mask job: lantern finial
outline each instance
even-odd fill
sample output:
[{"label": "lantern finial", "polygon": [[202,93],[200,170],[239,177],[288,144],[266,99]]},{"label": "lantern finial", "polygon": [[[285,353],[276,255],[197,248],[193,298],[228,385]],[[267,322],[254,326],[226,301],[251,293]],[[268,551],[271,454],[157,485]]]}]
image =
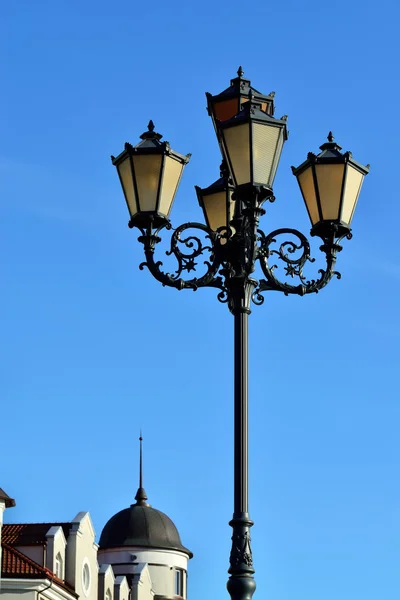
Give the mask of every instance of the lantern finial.
[{"label": "lantern finial", "polygon": [[242,66],[239,66],[237,73],[238,77],[242,77],[244,74],[244,72]]},{"label": "lantern finial", "polygon": [[328,134],[327,138],[330,143],[332,143],[334,141],[334,137],[332,132],[331,130]]},{"label": "lantern finial", "polygon": [[154,122],[150,120],[147,126],[147,131],[146,131],[139,137],[143,140],[160,140],[163,136],[155,131],[155,127]]}]

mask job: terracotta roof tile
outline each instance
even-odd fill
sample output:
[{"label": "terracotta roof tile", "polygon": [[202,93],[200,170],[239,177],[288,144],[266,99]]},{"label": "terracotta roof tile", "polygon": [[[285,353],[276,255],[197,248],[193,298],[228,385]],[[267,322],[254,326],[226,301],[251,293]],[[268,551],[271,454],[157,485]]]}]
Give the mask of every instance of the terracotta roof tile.
[{"label": "terracotta roof tile", "polygon": [[2,543],[2,556],[1,573],[2,577],[12,576],[10,575],[26,576],[39,575],[45,577],[52,577],[55,575],[46,568],[43,567],[22,553],[6,543]]},{"label": "terracotta roof tile", "polygon": [[46,543],[46,534],[52,526],[62,526],[65,537],[67,538],[72,527],[72,523],[30,523],[26,524],[3,524],[2,533],[2,539],[5,543],[13,546],[20,545],[42,545]]},{"label": "terracotta roof tile", "polygon": [[52,571],[47,568],[42,566],[15,548],[6,543],[2,542],[1,571],[1,576],[3,579],[10,578],[21,579],[25,578],[50,579],[74,596],[79,597],[70,586],[55,575]]}]

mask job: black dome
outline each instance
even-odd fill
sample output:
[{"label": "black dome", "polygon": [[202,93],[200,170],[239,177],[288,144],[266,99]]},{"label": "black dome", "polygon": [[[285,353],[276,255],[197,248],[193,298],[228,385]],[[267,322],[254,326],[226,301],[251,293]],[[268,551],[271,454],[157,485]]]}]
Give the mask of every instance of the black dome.
[{"label": "black dome", "polygon": [[138,546],[182,551],[192,558],[192,552],[183,546],[178,532],[176,527],[170,518],[163,513],[143,503],[131,505],[131,506],[119,512],[110,519],[105,526],[101,534],[99,543],[100,549],[125,546]]}]

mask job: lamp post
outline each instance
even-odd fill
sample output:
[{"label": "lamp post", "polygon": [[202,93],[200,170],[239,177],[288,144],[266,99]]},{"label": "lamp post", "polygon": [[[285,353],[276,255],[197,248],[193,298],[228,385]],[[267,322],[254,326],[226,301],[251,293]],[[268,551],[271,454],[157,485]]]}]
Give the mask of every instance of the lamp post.
[{"label": "lamp post", "polygon": [[[349,152],[342,154],[331,133],[318,155],[309,153],[306,161],[292,171],[297,179],[312,224],[311,235],[321,238],[326,263],[315,279],[308,279],[304,271],[308,262],[312,262],[309,241],[300,231],[288,228],[278,229],[266,235],[259,227],[259,220],[265,213],[264,202],[274,202],[273,183],[283,146],[287,138],[286,117],[274,118],[274,93],[264,96],[252,87],[239,67],[238,77],[232,80],[229,88],[215,97],[207,93],[208,111],[212,118],[223,159],[220,178],[207,188],[195,188],[207,224],[185,222],[172,232],[168,254],[177,258],[177,270],[173,274],[162,271],[162,263],[155,260],[155,251],[161,239],[160,231],[172,229],[169,215],[183,169],[190,157],[175,153],[155,130],[152,120],[137,146],[125,145],[125,150],[111,161],[117,168],[130,215],[129,228],[137,227],[141,234],[138,239],[143,245],[145,258],[139,269],[146,267],[160,283],[180,290],[214,286],[218,291],[218,300],[227,304],[234,318],[234,511],[230,524],[233,530],[228,583],[227,587],[232,600],[250,600],[256,588],[250,539],[251,522],[248,504],[248,318],[252,304],[261,305],[264,301],[264,292],[273,290],[301,296],[320,291],[334,276],[341,278],[335,267],[337,255],[342,249],[341,240],[351,237],[350,225],[363,180],[369,169],[355,161]],[[208,256],[201,277],[183,278],[185,272],[196,271],[196,259],[203,254]],[[277,277],[275,259],[283,262],[285,273],[284,281]],[[208,240],[184,232],[191,229],[199,230]],[[253,274],[258,263],[264,276],[257,279]],[[277,243],[280,235],[289,235],[289,240]]]}]

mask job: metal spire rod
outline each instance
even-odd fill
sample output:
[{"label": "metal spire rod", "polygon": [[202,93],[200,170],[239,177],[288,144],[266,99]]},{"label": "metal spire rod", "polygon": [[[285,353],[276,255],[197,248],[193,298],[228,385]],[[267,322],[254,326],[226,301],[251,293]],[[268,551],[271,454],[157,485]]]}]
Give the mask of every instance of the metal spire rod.
[{"label": "metal spire rod", "polygon": [[143,440],[142,433],[140,430],[140,435],[139,439],[140,443],[140,449],[139,472],[139,487],[136,494],[135,498],[137,502],[136,503],[137,505],[148,506],[147,502],[146,504],[147,497],[146,493],[143,487],[143,449],[142,444]]},{"label": "metal spire rod", "polygon": [[143,443],[142,431],[140,431],[140,435],[139,439],[140,443],[140,467],[139,486],[141,488],[143,488],[143,460],[142,441]]}]

